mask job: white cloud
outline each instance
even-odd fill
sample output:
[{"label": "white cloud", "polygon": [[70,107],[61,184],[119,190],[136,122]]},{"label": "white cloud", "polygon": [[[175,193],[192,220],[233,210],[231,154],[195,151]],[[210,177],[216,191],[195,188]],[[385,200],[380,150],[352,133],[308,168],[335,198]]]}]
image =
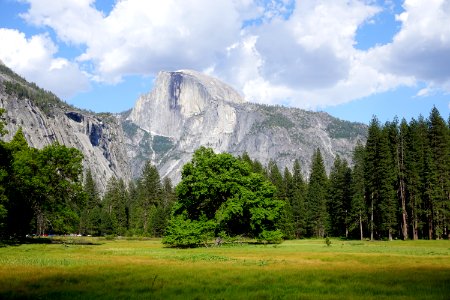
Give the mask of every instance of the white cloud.
[{"label": "white cloud", "polygon": [[450,1],[446,0],[432,0],[428,1],[406,0],[403,4],[405,11],[397,16],[397,20],[402,21],[402,27],[399,33],[395,37],[392,43],[375,49],[375,55],[378,55],[383,70],[401,76],[405,75],[410,76],[414,76],[416,80],[423,81],[436,86],[440,86],[450,92],[450,79]]},{"label": "white cloud", "polygon": [[93,0],[75,1],[59,1],[53,6],[54,1],[29,0],[31,7],[24,17],[28,22],[37,25],[44,25],[53,28],[60,39],[68,43],[86,45],[86,50],[79,58],[80,62],[94,63],[94,74],[99,81],[118,82],[126,74],[154,74],[163,69],[170,70],[182,68],[205,69],[215,62],[218,57],[226,52],[226,48],[233,44],[239,36],[242,22],[240,12],[247,14],[254,4],[248,1],[215,1],[203,0],[181,1],[170,0],[162,1],[156,0],[150,1],[128,0],[118,1],[108,16],[103,16],[93,5]]},{"label": "white cloud", "polygon": [[16,30],[0,28],[0,39],[2,42],[0,49],[0,59],[8,66],[27,79],[36,83],[40,86],[55,93],[62,98],[67,98],[72,96],[79,91],[86,90],[89,85],[87,77],[79,69],[77,65],[68,61],[67,59],[54,57],[58,49],[47,35],[35,35],[27,39],[24,34]]},{"label": "white cloud", "polygon": [[[188,1],[172,0],[118,0],[110,13],[106,15],[96,9],[94,0],[28,0],[30,8],[22,17],[31,24],[53,29],[59,41],[82,50],[76,62],[92,72],[90,79],[114,84],[129,74],[155,74],[161,70],[194,69],[211,73],[228,82],[244,93],[248,100],[267,103],[280,103],[307,108],[321,108],[346,102],[396,88],[401,85],[414,86],[420,81],[433,90],[450,91],[450,0],[432,0],[428,1],[408,0],[404,1],[404,12],[396,17],[402,26],[392,42],[363,51],[355,48],[357,29],[367,23],[376,21],[375,16],[383,10],[393,12],[393,1],[385,1],[383,7],[377,6],[378,1],[366,0],[290,0],[192,0]],[[77,65],[62,58],[55,59],[56,47],[47,36],[37,36],[27,40],[22,37],[27,47],[36,49],[18,56],[38,60],[32,56],[45,57],[45,69],[54,74],[63,70],[67,76],[78,76],[79,72]],[[427,89],[417,95],[427,94]]]}]

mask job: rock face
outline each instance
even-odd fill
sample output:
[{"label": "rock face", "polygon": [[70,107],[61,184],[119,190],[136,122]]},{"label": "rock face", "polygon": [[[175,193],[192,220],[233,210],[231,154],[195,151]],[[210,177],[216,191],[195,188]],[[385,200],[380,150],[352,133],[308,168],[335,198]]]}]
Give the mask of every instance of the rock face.
[{"label": "rock face", "polygon": [[158,168],[162,177],[168,176],[176,183],[180,180],[182,166],[191,159],[193,152],[201,146],[211,147],[217,152],[228,152],[239,156],[245,152],[265,165],[272,159],[277,162],[281,170],[286,166],[291,168],[295,159],[300,159],[304,174],[308,174],[313,150],[320,148],[328,171],[337,155],[350,161],[352,151],[357,142],[366,138],[367,126],[336,119],[325,113],[310,112],[299,109],[248,103],[232,88],[216,79],[193,71],[161,72],[156,79],[154,88],[150,93],[139,98],[132,110],[118,115],[87,112],[68,105],[51,94],[24,80],[0,63],[0,107],[5,108],[8,134],[3,138],[9,141],[20,126],[30,146],[40,148],[55,142],[79,149],[84,155],[84,166],[90,168],[99,185],[101,191],[105,190],[107,181],[112,175],[127,180],[138,177],[145,162],[149,159]]},{"label": "rock face", "polygon": [[[124,146],[124,135],[118,117],[111,115],[99,115],[79,110],[64,103],[54,100],[50,108],[45,111],[33,100],[36,95],[46,95],[51,98],[51,94],[43,91],[34,86],[29,84],[15,74],[3,71],[0,75],[0,107],[6,109],[5,119],[7,123],[8,134],[2,138],[8,142],[17,131],[20,126],[30,146],[40,149],[54,142],[79,149],[84,155],[84,166],[91,169],[92,173],[98,184],[100,190],[104,191],[108,179],[112,176],[122,177],[127,180],[131,179],[131,173],[126,152]],[[7,83],[14,83],[21,87],[28,95],[20,97],[17,92],[8,90]]]},{"label": "rock face", "polygon": [[353,148],[357,142],[365,140],[367,129],[365,125],[338,120],[325,113],[308,112],[300,109],[260,105],[245,102],[243,98],[230,87],[214,78],[192,71],[179,71],[175,72],[160,72],[153,91],[139,98],[135,106],[129,114],[124,116],[124,123],[130,129],[124,130],[127,136],[128,154],[132,161],[133,176],[137,176],[145,158],[151,158],[153,163],[158,166],[162,176],[170,176],[176,183],[180,178],[180,172],[183,165],[190,160],[193,152],[200,146],[210,147],[219,152],[227,152],[237,155],[247,152],[251,157],[265,164],[271,159],[275,160],[281,168],[287,167],[291,168],[294,160],[299,158],[306,176],[309,170],[310,162],[314,150],[320,148],[324,157],[326,168],[330,169],[336,154],[350,161]]}]

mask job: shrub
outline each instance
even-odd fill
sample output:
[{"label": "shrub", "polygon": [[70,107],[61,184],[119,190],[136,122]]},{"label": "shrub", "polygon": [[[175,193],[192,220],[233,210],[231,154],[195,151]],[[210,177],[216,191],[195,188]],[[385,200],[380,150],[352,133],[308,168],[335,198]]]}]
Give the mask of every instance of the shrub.
[{"label": "shrub", "polygon": [[276,244],[280,244],[283,240],[283,234],[280,230],[276,229],[278,230],[263,230],[260,234],[257,239],[257,241],[263,243]]}]

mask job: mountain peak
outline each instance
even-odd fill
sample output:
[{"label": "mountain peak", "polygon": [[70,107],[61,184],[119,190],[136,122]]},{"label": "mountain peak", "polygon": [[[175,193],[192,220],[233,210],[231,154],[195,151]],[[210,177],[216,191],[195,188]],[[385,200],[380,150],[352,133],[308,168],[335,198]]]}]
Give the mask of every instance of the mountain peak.
[{"label": "mountain peak", "polygon": [[[193,70],[183,69],[184,70],[170,71],[172,72],[163,71],[158,74],[158,78],[161,77],[169,76],[171,81],[169,85],[177,87],[183,82],[188,82],[202,88],[207,93],[209,98],[213,100],[219,100],[231,102],[236,103],[244,103],[245,101],[243,97],[235,90],[230,86],[222,81],[212,76]],[[155,81],[158,82],[158,79]]]},{"label": "mountain peak", "polygon": [[216,110],[218,106],[226,106],[240,104],[245,102],[244,98],[230,86],[213,77],[191,70],[180,70],[171,72],[163,71],[159,73],[156,79],[154,87],[150,93],[139,98],[129,117],[130,120],[146,131],[159,135],[171,137],[178,137],[182,131],[181,129],[188,120],[202,114],[206,111],[211,111]]}]

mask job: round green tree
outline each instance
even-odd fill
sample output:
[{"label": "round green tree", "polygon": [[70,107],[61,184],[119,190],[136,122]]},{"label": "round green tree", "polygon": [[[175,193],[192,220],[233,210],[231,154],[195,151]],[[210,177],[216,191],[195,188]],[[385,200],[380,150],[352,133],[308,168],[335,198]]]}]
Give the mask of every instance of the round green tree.
[{"label": "round green tree", "polygon": [[274,198],[277,189],[260,174],[252,172],[247,164],[227,153],[215,154],[212,149],[202,147],[195,152],[192,161],[183,166],[182,175],[182,180],[178,185],[176,189],[178,200],[174,206],[173,215],[166,232],[163,242],[173,246],[191,246],[202,243],[209,238],[226,234],[231,237],[240,235],[258,239],[265,242],[281,242],[282,232],[276,228],[276,221],[280,216],[284,202]]}]

